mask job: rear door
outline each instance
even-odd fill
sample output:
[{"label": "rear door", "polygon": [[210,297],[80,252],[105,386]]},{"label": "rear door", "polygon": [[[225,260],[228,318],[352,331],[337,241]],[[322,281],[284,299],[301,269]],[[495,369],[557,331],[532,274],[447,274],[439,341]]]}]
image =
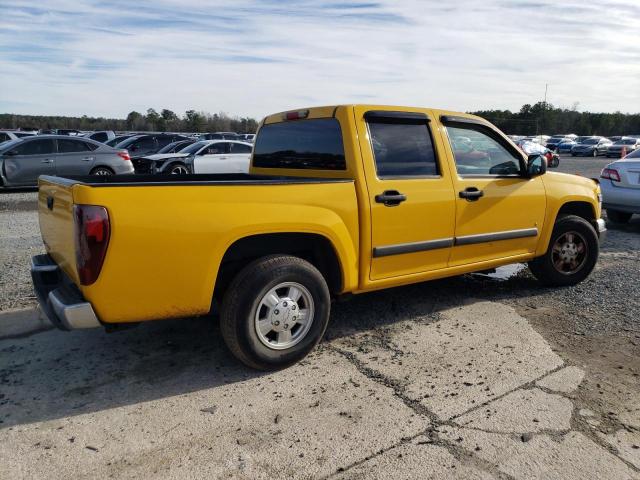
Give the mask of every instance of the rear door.
[{"label": "rear door", "polygon": [[434,133],[430,124],[432,116],[429,110],[402,111],[386,110],[370,110],[364,106],[359,106],[354,109],[358,134],[364,141],[360,143],[371,211],[371,260],[370,279],[376,280],[425,272],[446,267],[454,239],[455,202],[451,177],[442,154],[442,142]]},{"label": "rear door", "polygon": [[229,152],[227,161],[229,168],[233,170],[234,173],[248,173],[250,164],[250,159],[252,150],[251,146],[236,142],[230,142],[229,147]]},{"label": "rear door", "polygon": [[82,175],[88,175],[95,160],[95,155],[94,151],[98,146],[82,140],[71,138],[65,139],[57,139],[58,151],[55,157],[55,168],[57,176]]},{"label": "rear door", "polygon": [[518,149],[511,145],[503,135],[487,125],[464,117],[443,116],[443,137],[451,146],[446,153],[452,156],[450,164],[456,169],[453,179],[455,194],[455,245],[452,250],[449,267],[511,257],[535,252],[545,217],[546,197],[542,177],[526,178],[520,173],[525,167],[525,161]]},{"label": "rear door", "polygon": [[36,185],[39,175],[55,175],[55,159],[56,147],[54,139],[48,138],[41,138],[39,139],[28,139],[23,142],[4,155],[4,173],[10,185]]},{"label": "rear door", "polygon": [[233,173],[229,171],[228,159],[230,151],[229,142],[216,142],[206,147],[202,150],[194,157],[193,168],[195,174],[210,173]]}]

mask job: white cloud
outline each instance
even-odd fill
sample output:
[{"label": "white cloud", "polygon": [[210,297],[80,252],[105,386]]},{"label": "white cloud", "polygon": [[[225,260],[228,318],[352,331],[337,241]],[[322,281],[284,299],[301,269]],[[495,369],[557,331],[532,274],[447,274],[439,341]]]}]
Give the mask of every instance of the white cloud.
[{"label": "white cloud", "polygon": [[580,103],[580,109],[592,111],[640,111],[640,31],[636,20],[640,15],[636,0],[577,2],[487,0],[483,2],[463,0],[449,2],[412,0],[371,2],[230,0],[217,2],[181,1],[96,3],[88,0],[27,3],[5,0],[0,32],[0,111],[37,114],[83,114],[122,117],[132,110],[168,108],[178,112],[191,109],[261,117],[271,112],[310,105],[357,102],[432,106],[460,110],[518,107],[541,100],[546,82],[550,84],[549,101],[562,107]]}]

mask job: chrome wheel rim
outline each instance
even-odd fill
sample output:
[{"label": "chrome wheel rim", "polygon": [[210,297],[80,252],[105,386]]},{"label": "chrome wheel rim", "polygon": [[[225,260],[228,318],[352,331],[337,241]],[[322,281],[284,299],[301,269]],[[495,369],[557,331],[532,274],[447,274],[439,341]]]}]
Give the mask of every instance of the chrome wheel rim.
[{"label": "chrome wheel rim", "polygon": [[255,331],[261,343],[271,349],[278,350],[288,349],[302,341],[308,333],[313,322],[314,312],[314,304],[312,296],[307,288],[297,282],[283,282],[270,289],[258,302],[254,317]]},{"label": "chrome wheel rim", "polygon": [[188,173],[187,168],[181,165],[177,165],[172,168],[170,172],[172,174],[179,175],[186,174]]},{"label": "chrome wheel rim", "polygon": [[586,262],[588,255],[588,245],[584,237],[579,232],[571,231],[563,234],[556,240],[552,248],[552,262],[556,270],[560,273],[566,275],[572,275],[582,269]]},{"label": "chrome wheel rim", "polygon": [[94,175],[104,176],[106,175],[110,175],[113,174],[109,171],[105,169],[97,169],[99,170],[95,171]]}]

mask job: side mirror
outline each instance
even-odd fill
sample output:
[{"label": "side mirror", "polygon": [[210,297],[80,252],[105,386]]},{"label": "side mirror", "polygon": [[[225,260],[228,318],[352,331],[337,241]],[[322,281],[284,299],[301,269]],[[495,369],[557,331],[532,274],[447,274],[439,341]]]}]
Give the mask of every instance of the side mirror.
[{"label": "side mirror", "polygon": [[537,154],[529,155],[527,162],[527,168],[526,173],[528,178],[532,178],[543,174],[546,172],[547,166],[546,160],[544,156]]}]

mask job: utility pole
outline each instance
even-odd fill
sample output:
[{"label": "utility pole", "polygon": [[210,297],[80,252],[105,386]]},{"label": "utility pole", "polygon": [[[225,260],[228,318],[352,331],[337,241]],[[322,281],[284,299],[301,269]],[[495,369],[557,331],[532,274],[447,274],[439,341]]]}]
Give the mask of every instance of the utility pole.
[{"label": "utility pole", "polygon": [[542,128],[546,127],[545,126],[545,116],[547,105],[547,99],[548,87],[548,83],[546,83],[545,86],[545,90],[543,107],[542,114],[542,122],[541,120]]}]

